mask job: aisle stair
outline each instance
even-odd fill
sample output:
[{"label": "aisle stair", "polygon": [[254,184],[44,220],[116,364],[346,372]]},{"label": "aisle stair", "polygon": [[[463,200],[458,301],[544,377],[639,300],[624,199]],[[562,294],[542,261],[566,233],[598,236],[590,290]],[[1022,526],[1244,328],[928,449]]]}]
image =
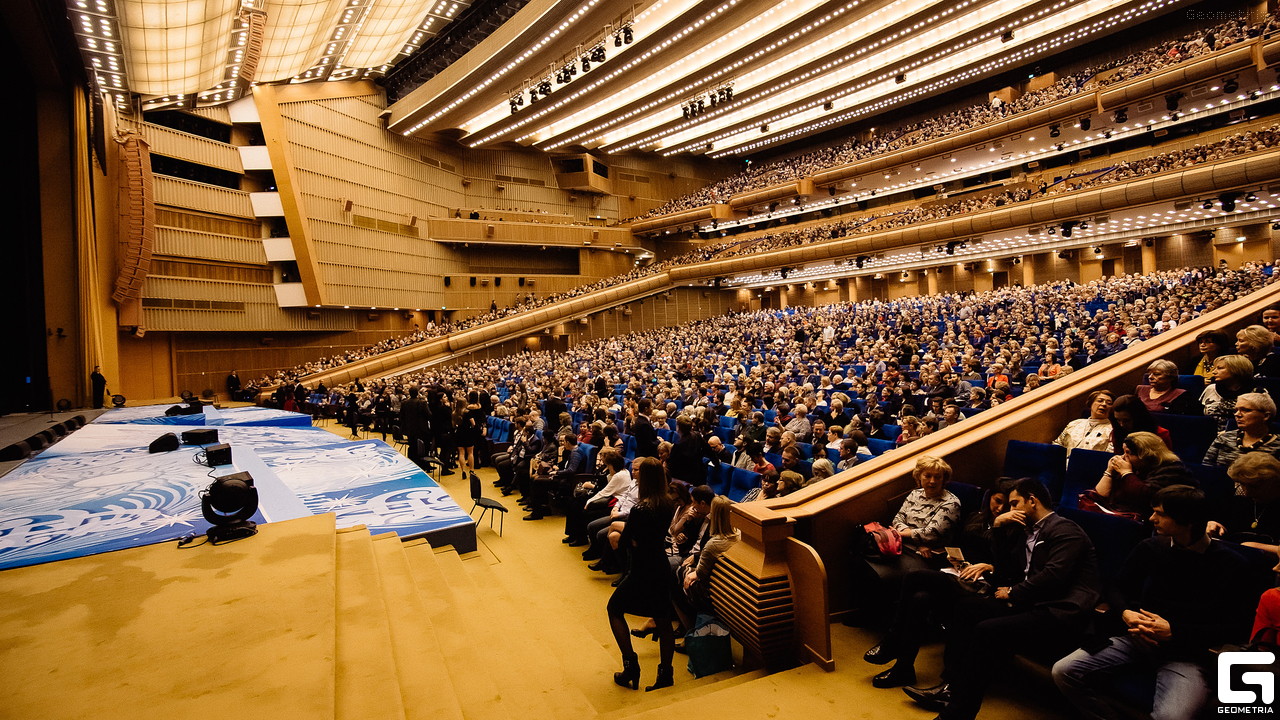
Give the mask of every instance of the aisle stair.
[{"label": "aisle stair", "polygon": [[[765,677],[764,672],[729,671],[697,680],[686,671],[687,657],[675,656],[676,686],[648,695],[614,685],[611,674],[621,666],[603,607],[576,601],[570,593],[524,592],[528,587],[546,587],[549,578],[511,552],[500,559],[488,549],[459,556],[451,547],[433,548],[424,540],[401,541],[392,533],[370,536],[364,526],[338,531],[335,570],[337,601],[335,716],[338,720],[546,720],[629,717]],[[642,661],[642,685],[652,683],[658,659],[657,643],[638,639],[634,643]]]}]

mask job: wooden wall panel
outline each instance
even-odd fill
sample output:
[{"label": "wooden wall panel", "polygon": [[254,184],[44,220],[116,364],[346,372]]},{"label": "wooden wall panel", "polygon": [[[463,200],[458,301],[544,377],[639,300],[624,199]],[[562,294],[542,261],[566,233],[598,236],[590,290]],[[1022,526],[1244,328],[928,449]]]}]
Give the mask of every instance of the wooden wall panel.
[{"label": "wooden wall panel", "polygon": [[266,265],[266,255],[260,238],[245,238],[169,227],[157,226],[154,254],[229,262]]},{"label": "wooden wall panel", "polygon": [[154,184],[156,205],[164,205],[241,218],[250,218],[254,216],[248,193],[162,175],[156,175]]},{"label": "wooden wall panel", "polygon": [[172,339],[168,333],[152,332],[139,339],[131,335],[121,334],[118,345],[121,378],[118,386],[109,385],[108,389],[115,393],[123,394],[131,405],[137,405],[146,400],[168,398],[177,394],[173,386]]},{"label": "wooden wall panel", "polygon": [[162,126],[149,123],[138,123],[137,128],[150,145],[151,152],[235,173],[243,173],[243,168],[239,151],[232,145]]}]

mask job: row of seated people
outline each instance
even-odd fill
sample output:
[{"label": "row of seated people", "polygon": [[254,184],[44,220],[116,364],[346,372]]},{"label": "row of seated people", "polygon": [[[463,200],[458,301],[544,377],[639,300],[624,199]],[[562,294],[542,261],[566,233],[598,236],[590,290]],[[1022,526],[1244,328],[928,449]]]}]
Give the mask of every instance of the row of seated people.
[{"label": "row of seated people", "polygon": [[[1212,704],[1215,652],[1224,646],[1251,644],[1256,650],[1277,651],[1276,629],[1280,624],[1280,589],[1271,589],[1280,531],[1280,459],[1252,452],[1235,461],[1230,472],[1242,491],[1228,502],[1213,502],[1194,484],[1170,484],[1149,495],[1141,522],[1076,508],[1035,477],[1003,477],[987,489],[950,481],[951,469],[944,459],[920,456],[913,474],[919,487],[908,494],[886,528],[873,527],[856,546],[852,585],[857,606],[848,623],[879,627],[883,640],[864,655],[868,663],[893,666],[871,679],[876,688],[902,687],[914,702],[951,720],[976,718],[987,689],[1015,653],[1051,664],[1053,677],[1066,700],[1085,718],[1120,718],[1137,713],[1159,718],[1197,718]],[[940,625],[945,645],[941,683],[918,687],[915,661],[922,644]],[[1267,519],[1232,531],[1224,525],[1252,506],[1271,509]]]},{"label": "row of seated people", "polygon": [[[1275,127],[1241,134],[1213,143],[1166,153],[1153,154],[1136,161],[1123,163],[1105,172],[1090,172],[1080,179],[1043,186],[1038,194],[1020,189],[988,195],[978,199],[968,198],[926,209],[918,208],[882,216],[873,215],[781,233],[747,241],[730,240],[714,244],[564,292],[537,297],[531,292],[522,302],[500,309],[495,304],[489,312],[451,322],[429,323],[426,327],[407,334],[310,362],[250,381],[249,385],[255,387],[273,386],[417,343],[508,317],[555,302],[609,287],[684,264],[765,251],[868,232],[875,232],[1032,199],[1048,191],[1074,190],[1104,183],[1122,182],[1153,173],[1236,156],[1276,145]],[[1222,35],[1229,43],[1244,36],[1239,21],[1231,21],[1223,25],[1234,29]],[[949,121],[939,118],[938,127],[955,128]],[[797,164],[788,160],[778,167],[795,168]],[[903,136],[918,139],[924,137],[916,131]],[[1017,103],[1002,105],[1007,113]],[[1275,15],[1268,17],[1267,27],[1274,23]],[[1051,88],[1040,93],[1053,93]]]},{"label": "row of seated people", "polygon": [[[1115,701],[1124,701],[1157,717],[1198,718],[1211,700],[1213,650],[1226,643],[1256,643],[1274,650],[1280,620],[1280,590],[1271,590],[1270,560],[1280,549],[1280,446],[1272,423],[1277,405],[1263,389],[1250,356],[1264,369],[1279,337],[1280,306],[1263,311],[1263,323],[1238,332],[1235,355],[1220,355],[1230,337],[1216,330],[1200,335],[1197,368],[1210,373],[1183,375],[1184,388],[1175,387],[1179,369],[1169,361],[1155,361],[1136,393],[1117,397],[1106,389],[1089,394],[1088,416],[1069,423],[1053,444],[1011,441],[1006,451],[1004,478],[987,491],[950,480],[950,467],[937,458],[919,458],[915,474],[919,487],[908,496],[886,531],[875,530],[876,551],[855,563],[853,625],[891,617],[883,642],[866,652],[867,662],[895,665],[872,678],[878,688],[905,686],[908,697],[946,718],[975,718],[993,669],[1014,652],[1034,652],[1052,665],[1054,679],[1066,698],[1085,717],[1122,717]],[[930,623],[940,618],[947,633],[941,684],[916,688],[915,658]],[[886,552],[882,535],[891,534],[902,552]],[[1061,543],[1036,557],[1040,544]]]},{"label": "row of seated people", "polygon": [[736,174],[654,208],[642,217],[656,217],[710,204],[728,202],[733,195],[800,179],[840,165],[873,158],[974,128],[1057,102],[1062,99],[1132,79],[1243,41],[1272,34],[1277,30],[1278,15],[1273,12],[1255,26],[1236,18],[1208,28],[1194,30],[1179,39],[1159,44],[1127,56],[1091,66],[1061,78],[1046,88],[1025,93],[1012,102],[995,101],[972,106],[921,121],[882,131],[867,142],[847,141],[838,145],[767,163],[753,164]]}]

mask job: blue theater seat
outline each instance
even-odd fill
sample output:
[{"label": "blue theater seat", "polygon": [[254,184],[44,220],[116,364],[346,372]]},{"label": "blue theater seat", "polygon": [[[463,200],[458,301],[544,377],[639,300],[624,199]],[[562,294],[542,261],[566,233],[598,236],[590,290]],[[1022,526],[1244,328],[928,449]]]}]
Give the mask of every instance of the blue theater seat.
[{"label": "blue theater seat", "polygon": [[1067,455],[1065,448],[1054,444],[1012,440],[1007,443],[1002,475],[1006,477],[1015,478],[1030,477],[1038,480],[1044,484],[1055,499],[1060,499],[1066,475]]}]

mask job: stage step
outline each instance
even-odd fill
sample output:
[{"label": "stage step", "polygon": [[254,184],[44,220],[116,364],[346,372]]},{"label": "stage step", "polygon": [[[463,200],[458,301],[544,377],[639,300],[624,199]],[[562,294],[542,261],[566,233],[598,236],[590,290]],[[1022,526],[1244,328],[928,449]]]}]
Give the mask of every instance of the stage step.
[{"label": "stage step", "polygon": [[339,720],[406,720],[387,610],[384,601],[383,584],[375,555],[374,544],[365,525],[338,531],[335,562],[337,599],[335,692],[335,717]]},{"label": "stage step", "polygon": [[[700,698],[739,686],[768,676],[767,670],[740,672],[733,670],[702,678],[693,678],[687,672],[687,656],[677,653],[674,662],[677,685],[650,693],[643,692],[644,684],[652,681],[654,667],[642,664],[642,683],[638,697],[623,708],[598,715],[599,720],[620,720],[639,716],[651,710],[669,708],[688,700]],[[740,714],[743,706],[737,705]]]},{"label": "stage step", "polygon": [[493,675],[510,669],[503,657],[488,645],[478,646],[473,642],[477,629],[471,626],[470,619],[461,606],[468,599],[457,587],[466,580],[466,571],[461,566],[461,560],[451,546],[435,549],[425,543],[405,547],[405,553],[415,571],[415,583],[425,592],[429,586],[437,596],[436,609],[430,617],[446,663],[447,674],[452,680],[459,706],[468,720],[518,720],[503,704],[503,693],[493,679]]},{"label": "stage step", "polygon": [[511,592],[497,578],[487,559],[478,552],[461,556],[462,565],[471,577],[465,589],[470,599],[464,606],[475,629],[477,643],[486,646],[504,659],[505,670],[498,673],[498,681],[505,690],[504,701],[514,716],[522,718],[544,717],[549,719],[590,717],[596,713],[593,706],[576,687],[577,676],[583,672],[581,652],[568,655],[550,651],[550,636],[563,632],[563,626],[572,622],[572,617],[561,614],[548,617],[532,615],[520,594]]},{"label": "stage step", "polygon": [[385,533],[374,537],[372,542],[381,575],[383,595],[392,634],[392,643],[406,720],[462,720],[463,715],[458,689],[451,679],[444,656],[445,650],[420,597],[407,558],[407,551],[394,533]]},{"label": "stage step", "polygon": [[[694,678],[686,669],[687,657],[679,654],[674,656],[675,686],[646,694],[642,688],[654,681],[659,658],[658,644],[647,639],[633,639],[633,646],[639,657],[642,670],[640,690],[635,691],[613,684],[613,673],[621,668],[620,654],[609,629],[605,605],[613,576],[590,572],[583,562],[580,568],[570,567],[569,572],[582,572],[590,591],[584,597],[581,587],[555,575],[565,570],[562,560],[538,569],[523,561],[517,553],[505,551],[500,544],[487,545],[494,555],[470,560],[466,564],[488,560],[490,573],[510,597],[521,598],[518,617],[528,618],[520,627],[526,632],[541,636],[540,646],[546,657],[562,658],[571,672],[566,674],[566,681],[576,687],[591,704],[595,715],[621,718],[640,709],[663,705],[684,696],[705,694],[718,684],[744,682],[764,673],[744,673],[734,670],[703,678]],[[581,549],[560,546],[549,551],[579,556]],[[558,592],[521,593],[527,587],[558,588]],[[633,627],[640,627],[644,620],[628,617]]]},{"label": "stage step", "polygon": [[[839,702],[847,693],[847,688],[839,687],[825,693],[822,689],[827,683],[848,684],[848,677],[835,673],[829,673],[810,663],[792,670],[769,675],[761,671],[751,673],[737,682],[727,682],[659,704],[646,703],[630,713],[616,715],[612,717],[640,720],[669,720],[673,717],[696,717],[700,720],[741,720],[745,717],[801,717],[816,720],[829,718],[870,717],[884,714],[884,705],[868,706],[864,712]],[[904,697],[902,716],[920,713]],[[750,713],[744,713],[744,708],[750,708]]]}]

